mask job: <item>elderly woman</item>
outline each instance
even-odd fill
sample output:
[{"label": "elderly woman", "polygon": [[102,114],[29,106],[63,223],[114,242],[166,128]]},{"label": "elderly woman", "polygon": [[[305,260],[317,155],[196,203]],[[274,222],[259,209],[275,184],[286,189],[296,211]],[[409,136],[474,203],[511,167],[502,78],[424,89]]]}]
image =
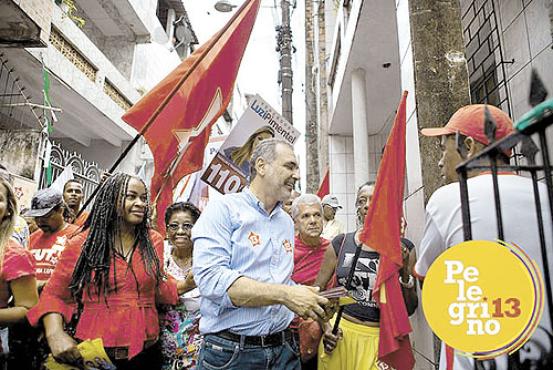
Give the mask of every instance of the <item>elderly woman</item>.
[{"label": "elderly woman", "polygon": [[[179,297],[179,301],[176,306],[163,305],[160,310],[161,337],[160,335],[163,360],[162,370],[187,369],[195,369],[199,344],[199,299],[200,293],[197,287]],[[165,246],[164,255],[166,271],[176,279],[189,280],[193,284],[191,268],[192,268],[192,260],[193,244],[191,238],[191,230],[200,215],[200,210],[191,203],[177,202],[167,208],[165,215],[165,221],[167,233],[167,242]]]},{"label": "elderly woman", "polygon": [[[12,237],[14,227],[18,214],[16,197],[10,183],[4,178],[0,176],[0,303],[0,327],[10,326],[23,323],[28,310],[37,303],[38,297],[34,263],[29,251],[16,242]],[[14,368],[30,368],[32,355],[11,353],[10,368],[15,364]],[[5,357],[0,355],[0,367],[5,368]],[[13,305],[8,308],[8,302],[13,299]],[[22,355],[17,358],[13,355]]]},{"label": "elderly woman", "polygon": [[[338,285],[345,286],[348,274],[352,267],[351,262],[357,248],[362,248],[353,279],[349,292],[350,296],[355,299],[357,303],[345,306],[340,324],[341,334],[333,335],[333,320],[325,325],[323,339],[319,348],[318,369],[332,369],[350,370],[360,369],[375,370],[381,369],[378,360],[378,350],[380,311],[377,303],[372,297],[375,282],[379,264],[379,254],[369,246],[362,244],[359,238],[374,190],[374,183],[370,182],[361,186],[357,191],[356,202],[358,221],[358,229],[354,232],[336,236],[332,242],[332,247],[327,248],[321,270],[314,285],[323,289],[335,273]],[[407,310],[409,315],[413,313],[417,306],[417,297],[412,277],[406,281],[402,280],[404,273],[402,270],[400,281]],[[408,269],[408,259],[404,257],[404,263],[403,270]]]},{"label": "elderly woman", "polygon": [[[81,366],[83,359],[77,347],[77,341],[101,338],[107,354],[118,370],[151,370],[161,368],[161,357],[157,342],[159,334],[159,324],[156,304],[175,304],[179,295],[193,288],[188,281],[176,281],[172,278],[167,279],[164,271],[163,248],[163,238],[148,226],[148,195],[146,185],[138,178],[124,174],[115,174],[107,179],[101,186],[89,217],[82,227],[83,231],[69,241],[49,281],[40,298],[39,304],[28,312],[28,321],[35,326],[43,322],[48,344],[54,358],[60,362]],[[64,329],[63,323],[69,323],[76,310],[76,330],[73,338]]]}]

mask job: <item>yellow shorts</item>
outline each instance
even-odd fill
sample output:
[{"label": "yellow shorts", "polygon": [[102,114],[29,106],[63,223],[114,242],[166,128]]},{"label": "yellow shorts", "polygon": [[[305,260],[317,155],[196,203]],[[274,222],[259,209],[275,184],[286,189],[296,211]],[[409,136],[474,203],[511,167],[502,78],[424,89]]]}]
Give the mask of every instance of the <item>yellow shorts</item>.
[{"label": "yellow shorts", "polygon": [[[342,318],[340,325],[343,333],[343,337],[338,343],[334,351],[329,355],[324,352],[322,341],[319,346],[318,355],[318,370],[384,370],[393,369],[386,364],[378,361],[379,327],[369,327],[351,322]],[[330,322],[334,325],[334,317]]]}]

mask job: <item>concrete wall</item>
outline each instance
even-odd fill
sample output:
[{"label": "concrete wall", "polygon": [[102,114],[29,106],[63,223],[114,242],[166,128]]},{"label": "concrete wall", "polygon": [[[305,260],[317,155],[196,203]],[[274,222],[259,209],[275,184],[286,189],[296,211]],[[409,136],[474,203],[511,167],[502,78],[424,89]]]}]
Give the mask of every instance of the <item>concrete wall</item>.
[{"label": "concrete wall", "polygon": [[20,0],[16,1],[12,0],[7,0],[17,4],[40,28],[40,40],[43,44],[47,43],[50,33],[51,15],[52,9],[54,5],[52,1],[48,0]]},{"label": "concrete wall", "polygon": [[[136,90],[132,87],[127,78],[121,74],[113,64],[85,33],[80,30],[71,20],[64,16],[59,7],[54,7],[53,20],[53,24],[63,35],[70,42],[98,69],[96,84],[100,84],[97,88],[103,92],[103,81],[106,77],[129,101],[134,102],[138,100],[139,95]],[[79,82],[80,78],[85,78],[80,71],[65,59],[53,46],[49,45],[45,62],[47,66],[53,70],[56,74],[61,77],[71,86],[82,95],[87,98],[100,109],[115,122],[120,122],[121,109],[108,97],[104,95],[107,100],[103,101],[96,91],[90,90],[90,86],[84,86]],[[40,54],[45,49],[27,49],[40,60]],[[68,63],[71,67],[65,65],[64,61]]]},{"label": "concrete wall", "polygon": [[106,57],[126,79],[131,80],[132,67],[134,58],[134,52],[136,44],[133,40],[130,40],[126,37],[106,37],[100,29],[92,22],[86,22],[82,30],[90,40]]},{"label": "concrete wall", "polygon": [[20,130],[0,130],[0,161],[11,173],[31,179],[35,178],[36,166],[38,162],[41,139],[40,131]]},{"label": "concrete wall", "polygon": [[134,43],[130,43],[125,38],[119,37],[115,37],[113,38],[106,38],[104,41],[104,47],[101,49],[106,56],[123,75],[129,80],[131,79],[132,70],[134,59],[135,47],[138,46]]},{"label": "concrete wall", "polygon": [[[115,147],[102,140],[93,140],[90,146],[86,147],[81,145],[70,139],[59,139],[53,139],[60,144],[64,150],[71,152],[75,151],[88,161],[96,162],[101,169],[108,170],[119,156],[125,148],[128,142],[124,142],[121,147]],[[116,171],[132,174],[136,174],[136,168],[143,162],[141,153],[143,149],[140,143],[137,143],[123,161]]]},{"label": "concrete wall", "polygon": [[176,51],[170,52],[167,46],[154,43],[136,45],[131,82],[134,87],[145,92],[149,90],[165,77],[171,71],[178,66],[180,60]]},{"label": "concrete wall", "polygon": [[[73,22],[63,15],[59,7],[54,7],[53,25],[98,69],[96,81],[91,81],[79,70],[51,45],[46,49],[28,49],[38,60],[43,53],[47,65],[53,72],[86,100],[97,108],[117,126],[130,134],[126,139],[134,136],[135,131],[120,119],[124,110],[113,102],[103,91],[103,83],[106,78],[131,102],[135,102],[141,97],[137,89],[146,92],[177,66],[180,60],[176,52],[170,52],[167,46],[154,43],[139,44],[119,38],[106,39],[91,21],[85,26],[85,30],[79,29]],[[92,140],[88,147],[80,144],[69,138],[55,138],[65,150],[78,152],[87,160],[97,162],[103,169],[108,169],[126,146],[127,142],[122,142],[120,146],[115,146],[103,140]],[[119,168],[120,172],[135,173],[145,159],[151,164],[151,156],[142,152],[149,152],[142,143],[138,143]],[[139,1],[132,5],[138,7],[147,19],[151,29],[162,28],[155,14],[157,1]]]}]

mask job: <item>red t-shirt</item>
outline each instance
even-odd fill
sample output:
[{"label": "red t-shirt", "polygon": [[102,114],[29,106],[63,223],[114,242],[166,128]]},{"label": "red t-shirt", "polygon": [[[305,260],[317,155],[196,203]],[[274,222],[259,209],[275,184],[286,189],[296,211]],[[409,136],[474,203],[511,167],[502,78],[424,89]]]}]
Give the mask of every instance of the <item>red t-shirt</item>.
[{"label": "red t-shirt", "polygon": [[52,274],[61,253],[64,249],[69,238],[78,231],[78,226],[70,224],[66,224],[64,228],[52,234],[46,234],[40,229],[31,234],[29,248],[36,264],[36,276],[38,281],[45,281],[49,279]]},{"label": "red t-shirt", "polygon": [[[105,347],[128,347],[130,359],[142,351],[144,342],[157,339],[159,334],[159,324],[156,304],[176,304],[178,296],[176,281],[171,277],[156,286],[155,277],[147,272],[139,248],[137,248],[132,256],[130,265],[117,254],[115,259],[110,259],[110,285],[116,277],[117,290],[113,289],[105,296],[89,295],[86,288],[82,297],[83,309],[74,335],[80,340],[102,338]],[[53,312],[60,313],[66,322],[70,321],[75,305],[69,287],[74,269],[81,252],[82,246],[86,239],[88,230],[72,238],[63,252],[52,276],[41,295],[39,303],[28,312],[27,317],[32,326],[37,326],[42,316]],[[160,262],[160,266],[164,267],[163,239],[159,233],[150,230],[150,238]]]},{"label": "red t-shirt", "polygon": [[25,276],[35,276],[35,267],[33,259],[29,251],[15,241],[11,239],[9,239],[5,248],[4,256],[0,273],[0,308],[6,308],[11,294],[9,287],[9,283],[12,281]]},{"label": "red t-shirt", "polygon": [[329,241],[321,237],[319,246],[316,247],[305,245],[299,236],[296,234],[294,249],[294,268],[292,276],[292,280],[299,284],[308,285],[312,285],[315,281],[321,267],[324,257],[325,252],[330,244]]}]

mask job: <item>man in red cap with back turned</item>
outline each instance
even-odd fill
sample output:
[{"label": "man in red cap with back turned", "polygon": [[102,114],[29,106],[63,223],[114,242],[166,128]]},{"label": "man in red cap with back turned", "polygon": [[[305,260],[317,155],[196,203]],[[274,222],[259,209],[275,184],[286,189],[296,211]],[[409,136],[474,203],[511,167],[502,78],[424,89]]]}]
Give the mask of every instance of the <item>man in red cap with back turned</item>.
[{"label": "man in red cap with back turned", "polygon": [[[446,185],[438,189],[433,193],[426,206],[426,223],[423,237],[417,252],[418,259],[414,268],[414,273],[423,280],[431,264],[446,249],[464,241],[461,211],[459,181],[455,168],[462,162],[472,157],[490,143],[484,129],[486,105],[476,104],[462,107],[451,118],[445,127],[424,129],[420,132],[426,136],[433,136],[439,138],[442,154],[439,164],[442,178]],[[542,271],[539,236],[531,179],[517,175],[513,172],[500,170],[498,178],[504,232],[506,241],[521,246],[538,264]],[[490,171],[474,171],[468,173],[468,188],[473,240],[497,240],[497,233],[492,178]],[[498,108],[488,105],[487,107],[496,125],[496,139],[500,140],[513,132],[513,123],[507,114]],[[532,338],[535,343],[539,343],[534,351],[520,351],[521,360],[530,355],[526,360],[532,362],[544,357],[551,348],[547,337],[537,332]],[[552,247],[551,222],[547,204],[547,190],[545,184],[539,183],[544,220],[550,221],[545,226],[548,249]],[[474,370],[474,360],[468,356],[455,355],[453,370]],[[452,357],[453,353],[442,346],[440,361],[440,370],[446,370],[446,357]],[[495,366],[489,365],[498,370],[507,369],[507,356],[502,356],[490,361],[495,361]],[[498,165],[509,165],[511,150],[499,155]],[[546,308],[540,324],[549,330],[551,329]]]}]

